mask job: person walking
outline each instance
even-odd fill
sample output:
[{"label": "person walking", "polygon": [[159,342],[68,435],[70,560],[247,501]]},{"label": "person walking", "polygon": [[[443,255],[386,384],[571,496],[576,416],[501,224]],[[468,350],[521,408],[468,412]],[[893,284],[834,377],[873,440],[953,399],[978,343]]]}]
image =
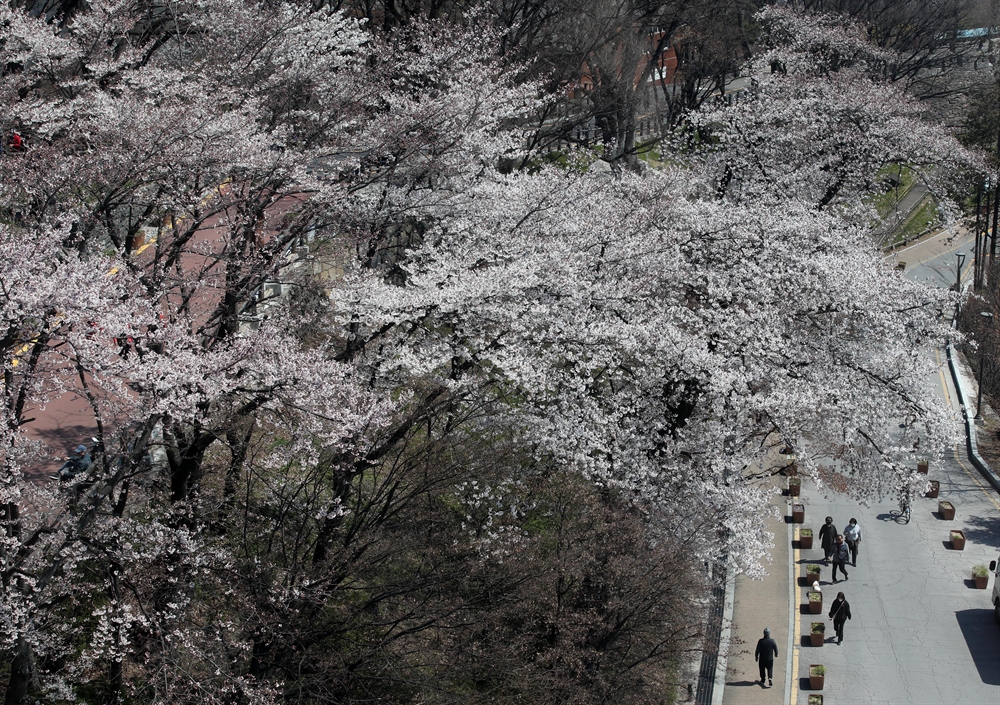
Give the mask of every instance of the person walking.
[{"label": "person walking", "polygon": [[[770,635],[769,627],[763,630],[763,637],[758,641],[755,653],[755,660],[759,665],[760,685],[763,687],[773,686],[773,667],[774,659],[778,654],[778,650],[776,642]],[[767,678],[767,685],[765,685],[765,671]]]},{"label": "person walking", "polygon": [[845,529],[843,533],[844,538],[851,552],[851,564],[855,568],[862,534],[861,528],[858,524],[856,518],[851,518],[849,524]]},{"label": "person walking", "polygon": [[819,535],[824,553],[824,561],[829,562],[833,554],[833,550],[835,546],[835,539],[838,534],[837,530],[833,523],[832,517],[828,516],[820,530]]},{"label": "person walking", "polygon": [[846,600],[845,596],[843,592],[839,592],[832,605],[828,617],[832,618],[839,645],[843,640],[843,631],[846,620],[851,619],[852,617],[849,604]]},{"label": "person walking", "polygon": [[837,574],[838,566],[843,574],[845,582],[849,578],[845,567],[850,557],[849,553],[849,549],[842,535],[838,535],[834,546],[832,559],[833,563],[833,582],[837,583]]}]

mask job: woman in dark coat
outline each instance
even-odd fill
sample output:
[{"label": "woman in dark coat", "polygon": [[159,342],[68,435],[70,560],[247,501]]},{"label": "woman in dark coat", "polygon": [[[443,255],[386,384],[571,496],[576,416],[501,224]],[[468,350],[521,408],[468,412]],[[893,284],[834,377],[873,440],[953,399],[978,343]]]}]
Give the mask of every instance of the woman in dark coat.
[{"label": "woman in dark coat", "polygon": [[838,532],[833,523],[832,517],[827,516],[824,523],[819,532],[819,536],[824,553],[824,561],[829,561],[834,552],[836,543],[836,539]]},{"label": "woman in dark coat", "polygon": [[837,643],[840,644],[843,639],[843,633],[844,625],[847,620],[852,618],[849,604],[846,600],[845,596],[843,592],[839,592],[832,605],[828,616],[833,620],[834,628],[838,639]]}]

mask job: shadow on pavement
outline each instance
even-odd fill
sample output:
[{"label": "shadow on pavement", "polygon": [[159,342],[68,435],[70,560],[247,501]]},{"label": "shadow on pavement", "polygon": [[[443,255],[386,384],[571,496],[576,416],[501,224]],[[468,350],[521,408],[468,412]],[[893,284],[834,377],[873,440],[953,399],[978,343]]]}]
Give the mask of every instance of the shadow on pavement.
[{"label": "shadow on pavement", "polygon": [[967,588],[973,589],[977,589],[975,580],[971,579],[966,579],[965,578],[964,583]]},{"label": "shadow on pavement", "polygon": [[799,687],[800,691],[811,691],[811,683],[809,677],[802,677],[798,679],[800,680]]},{"label": "shadow on pavement", "polygon": [[971,609],[955,612],[956,617],[982,681],[989,685],[1000,685],[1000,641],[997,637],[998,625],[994,624],[993,609]]},{"label": "shadow on pavement", "polygon": [[964,529],[967,539],[976,543],[993,547],[996,550],[1000,550],[1000,516],[982,517],[984,516],[969,516],[965,522]]},{"label": "shadow on pavement", "polygon": [[884,522],[894,521],[896,519],[896,515],[889,513],[881,513],[876,516],[876,520],[877,519]]},{"label": "shadow on pavement", "polygon": [[756,681],[747,681],[743,680],[745,681],[726,682],[726,687],[735,686],[739,686],[743,687],[748,686],[759,686],[759,683]]}]

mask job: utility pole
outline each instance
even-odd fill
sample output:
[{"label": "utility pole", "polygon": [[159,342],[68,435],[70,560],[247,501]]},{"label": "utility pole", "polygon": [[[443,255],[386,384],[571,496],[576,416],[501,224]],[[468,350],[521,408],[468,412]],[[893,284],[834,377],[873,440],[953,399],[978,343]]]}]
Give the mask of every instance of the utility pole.
[{"label": "utility pole", "polygon": [[[990,259],[990,271],[992,275],[993,269],[994,259],[996,252],[996,245],[998,218],[1000,218],[1000,171],[996,176],[995,192],[994,197],[993,222],[992,236],[990,240],[991,244]],[[1000,168],[1000,122],[998,122],[997,149],[996,148],[997,164]],[[998,121],[1000,121],[1000,102],[998,102]],[[997,88],[1000,96],[1000,79],[998,79]]]},{"label": "utility pole", "polygon": [[983,311],[980,313],[984,323],[984,331],[983,340],[980,340],[979,353],[980,360],[979,369],[978,388],[976,414],[973,421],[982,422],[981,410],[982,395],[984,384],[984,363],[986,355],[985,344],[986,335],[992,330],[993,316],[993,312]]},{"label": "utility pole", "polygon": [[973,287],[977,293],[980,288],[980,279],[981,255],[980,251],[981,227],[981,204],[983,187],[981,181],[977,186],[976,214],[975,233],[974,261]]},{"label": "utility pole", "polygon": [[990,234],[989,226],[992,198],[993,193],[992,188],[992,178],[987,178],[985,186],[985,190],[986,200],[984,212],[983,235],[982,247],[983,261],[981,269],[981,286],[987,285],[987,245]]}]

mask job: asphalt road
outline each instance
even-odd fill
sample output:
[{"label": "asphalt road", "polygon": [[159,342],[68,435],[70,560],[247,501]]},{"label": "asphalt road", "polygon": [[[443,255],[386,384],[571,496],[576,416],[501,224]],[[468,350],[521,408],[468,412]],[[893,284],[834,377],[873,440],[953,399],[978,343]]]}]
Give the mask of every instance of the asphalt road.
[{"label": "asphalt road", "polygon": [[[827,700],[836,703],[902,705],[944,705],[952,703],[1000,703],[1000,626],[995,623],[990,598],[994,577],[986,590],[976,590],[971,573],[973,565],[986,564],[1000,556],[1000,496],[973,467],[960,444],[928,476],[941,482],[940,497],[956,505],[956,518],[948,522],[937,512],[939,499],[918,498],[909,524],[899,522],[895,498],[866,508],[843,496],[830,496],[810,486],[802,490],[807,504],[807,523],[818,527],[827,514],[840,529],[855,516],[865,532],[857,567],[850,567],[850,580],[832,584],[830,568],[824,568],[821,580],[825,606],[842,590],[852,607],[853,618],[846,626],[844,644],[838,645],[829,630],[824,647],[812,647],[802,642],[816,616],[797,614],[798,622],[790,703],[807,702],[809,664],[822,663],[828,668],[823,690]],[[954,286],[958,272],[957,252],[967,252],[962,275],[966,281],[972,270],[972,240],[965,231],[946,231],[895,253],[895,260],[907,262],[907,276],[938,286]],[[956,412],[960,409],[942,350],[929,351],[940,366],[932,381],[933,388]],[[821,557],[821,550],[793,551],[797,574],[804,574],[804,564]],[[964,550],[955,550],[950,540],[951,529],[962,529],[968,539]],[[804,589],[796,584],[797,605],[803,603]]]},{"label": "asphalt road", "polygon": [[[854,516],[862,526],[863,536],[857,567],[848,566],[850,578],[833,584],[831,568],[824,564],[820,580],[825,605],[821,615],[809,615],[806,602],[805,566],[822,560],[822,548],[801,550],[796,539],[798,526],[776,524],[773,560],[763,581],[736,580],[731,615],[731,636],[724,690],[716,702],[726,705],[754,705],[758,703],[806,704],[811,691],[808,677],[810,664],[822,664],[827,668],[822,691],[827,705],[903,705],[1000,704],[1000,625],[995,623],[990,598],[994,579],[991,575],[987,591],[975,589],[971,567],[1000,558],[1000,495],[982,478],[965,456],[964,445],[959,445],[937,466],[930,467],[929,478],[941,481],[940,497],[956,505],[956,518],[948,522],[937,513],[939,499],[918,498],[909,524],[899,521],[895,497],[865,508],[849,498],[818,489],[809,480],[803,483],[801,500],[806,506],[805,526],[817,530],[828,514],[840,530]],[[965,281],[972,271],[971,240],[965,232],[945,231],[890,255],[891,261],[905,261],[907,275],[935,286],[954,286],[957,273],[956,252],[968,252],[962,275]],[[760,688],[753,659],[753,648],[763,626],[769,626],[780,644],[773,688]],[[940,365],[931,382],[935,393],[960,412],[942,349],[928,351]],[[828,614],[830,604],[841,590],[850,604],[853,618],[846,625],[844,643],[838,646]],[[812,621],[826,624],[826,641],[822,647],[811,647],[809,636]],[[962,529],[968,539],[964,550],[954,550],[950,540],[951,529]],[[775,498],[790,520],[786,496]]]}]

